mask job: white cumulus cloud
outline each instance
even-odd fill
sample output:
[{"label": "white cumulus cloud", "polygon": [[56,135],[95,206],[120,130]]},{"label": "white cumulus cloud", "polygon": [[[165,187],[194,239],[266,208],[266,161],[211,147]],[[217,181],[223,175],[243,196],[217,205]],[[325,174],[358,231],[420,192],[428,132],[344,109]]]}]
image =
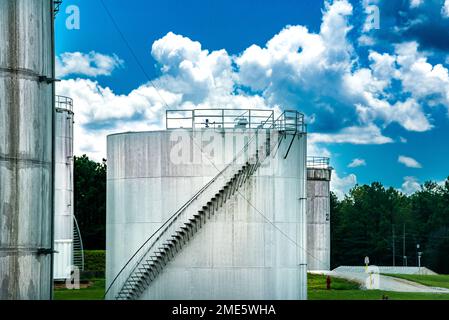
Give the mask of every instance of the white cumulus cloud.
[{"label": "white cumulus cloud", "polygon": [[357,167],[366,166],[366,160],[357,158],[355,158],[355,160],[354,158],[350,164],[348,164],[349,169],[350,168],[355,168]]},{"label": "white cumulus cloud", "polygon": [[347,194],[357,183],[357,176],[353,174],[350,174],[346,176],[342,177],[339,176],[337,172],[334,171],[332,174],[332,178],[330,184],[331,189],[336,195],[339,199],[343,199],[345,194]]},{"label": "white cumulus cloud", "polygon": [[402,155],[398,157],[398,162],[406,166],[406,167],[413,168],[422,168],[422,165],[416,160],[410,157],[404,156]]},{"label": "white cumulus cloud", "polygon": [[116,55],[106,55],[92,51],[86,54],[79,52],[66,52],[56,57],[56,76],[62,78],[71,75],[81,75],[90,77],[105,76],[109,76],[116,69],[122,66],[125,62]]},{"label": "white cumulus cloud", "polygon": [[443,17],[449,18],[449,0],[445,0],[444,5],[443,3],[442,13]]},{"label": "white cumulus cloud", "polygon": [[412,177],[408,176],[406,177],[404,177],[404,181],[400,190],[401,191],[406,194],[409,195],[410,195],[421,189],[421,186],[417,178],[416,177]]},{"label": "white cumulus cloud", "polygon": [[376,126],[372,124],[364,127],[352,126],[354,127],[347,127],[336,133],[309,133],[309,140],[314,143],[348,143],[361,145],[374,144],[384,144],[393,143],[393,140],[390,138],[382,135],[381,130]]},{"label": "white cumulus cloud", "polygon": [[410,8],[415,8],[419,7],[423,4],[424,0],[410,0]]}]

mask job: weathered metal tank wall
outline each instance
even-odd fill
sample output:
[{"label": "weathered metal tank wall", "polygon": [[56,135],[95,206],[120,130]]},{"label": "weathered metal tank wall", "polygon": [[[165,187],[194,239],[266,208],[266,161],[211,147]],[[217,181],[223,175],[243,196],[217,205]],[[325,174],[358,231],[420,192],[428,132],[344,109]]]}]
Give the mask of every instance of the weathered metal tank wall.
[{"label": "weathered metal tank wall", "polygon": [[50,299],[52,294],[52,255],[53,241],[52,237],[53,203],[53,147],[54,85],[51,80],[54,76],[53,19],[53,5],[51,0],[0,0],[0,7],[0,299]]},{"label": "weathered metal tank wall", "polygon": [[307,233],[308,270],[312,271],[325,270],[330,270],[330,192],[331,168],[309,168],[307,170],[307,224],[308,228]]},{"label": "weathered metal tank wall", "polygon": [[[241,191],[228,201],[167,266],[140,298],[148,299],[306,299],[306,197],[306,134],[299,134],[295,136],[288,134],[273,154],[274,158],[266,160]],[[107,229],[107,254],[106,273],[107,287],[127,261],[144,241],[164,222],[232,160],[233,155],[244,145],[237,143],[250,135],[250,131],[219,130],[207,129],[196,133],[193,144],[190,139],[179,140],[173,137],[171,131],[128,133],[108,136]],[[180,147],[192,155],[190,163],[173,161]],[[117,292],[109,292],[109,298],[113,298]],[[201,153],[199,145],[203,147],[207,156]]]},{"label": "weathered metal tank wall", "polygon": [[74,228],[73,223],[73,172],[74,168],[73,157],[73,125],[74,121],[73,104],[72,99],[66,97],[56,96],[55,147],[55,214],[54,237],[55,250],[54,259],[54,279],[65,279],[69,278],[73,263],[73,232]]}]

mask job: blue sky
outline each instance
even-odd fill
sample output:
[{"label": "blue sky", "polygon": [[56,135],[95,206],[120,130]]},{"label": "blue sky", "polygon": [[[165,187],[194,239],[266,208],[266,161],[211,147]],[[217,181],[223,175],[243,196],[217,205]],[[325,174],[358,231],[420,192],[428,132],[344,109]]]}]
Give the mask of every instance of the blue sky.
[{"label": "blue sky", "polygon": [[[86,153],[97,160],[105,156],[105,135],[113,132],[159,128],[163,109],[167,103],[173,108],[204,107],[268,107],[295,108],[304,112],[309,120],[310,153],[329,155],[336,170],[333,188],[342,195],[355,183],[369,183],[376,180],[410,193],[426,180],[442,181],[448,176],[449,138],[449,0],[421,0],[249,1],[136,1],[104,0],[107,12],[100,0],[65,0],[56,21],[56,46],[59,76],[64,80],[58,84],[58,93],[75,98],[77,153]],[[80,9],[80,30],[67,29],[66,22],[72,12],[65,13],[71,4]],[[379,21],[379,30],[373,22]],[[154,89],[149,80],[159,89]]]}]

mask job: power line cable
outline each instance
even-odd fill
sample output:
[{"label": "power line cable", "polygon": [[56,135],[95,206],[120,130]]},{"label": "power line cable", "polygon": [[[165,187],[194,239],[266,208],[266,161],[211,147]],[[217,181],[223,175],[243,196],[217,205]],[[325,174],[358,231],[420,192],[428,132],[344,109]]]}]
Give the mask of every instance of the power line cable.
[{"label": "power line cable", "polygon": [[168,104],[159,91],[160,89],[156,86],[154,82],[149,76],[132,48],[121,30],[115,20],[111,13],[104,2],[104,0],[99,0],[102,5],[105,11],[109,17],[114,26],[116,30],[119,34],[122,40],[125,44],[139,67],[149,82],[153,87],[160,98],[165,105],[167,110],[168,109],[170,108]]}]

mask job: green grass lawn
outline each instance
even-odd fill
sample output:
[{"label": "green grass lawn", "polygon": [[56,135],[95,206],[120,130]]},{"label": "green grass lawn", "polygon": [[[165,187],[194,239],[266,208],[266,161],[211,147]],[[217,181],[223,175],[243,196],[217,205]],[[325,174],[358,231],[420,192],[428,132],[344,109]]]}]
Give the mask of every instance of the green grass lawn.
[{"label": "green grass lawn", "polygon": [[[359,288],[358,283],[347,280],[341,278],[331,277],[331,291],[350,290],[358,290]],[[308,274],[308,288],[309,292],[313,291],[317,291],[326,290],[326,276],[313,274]]]},{"label": "green grass lawn", "polygon": [[89,281],[91,281],[91,285],[87,288],[80,288],[79,290],[57,289],[54,290],[54,299],[57,300],[103,300],[105,289],[105,279],[94,279]]},{"label": "green grass lawn", "polygon": [[[331,290],[326,290],[326,276],[308,274],[308,296],[309,300],[381,300],[383,295],[387,295],[390,300],[449,300],[449,294],[417,293],[411,293],[391,292],[376,290],[361,290],[357,283],[343,279],[332,277]],[[54,296],[55,300],[102,300],[104,295],[105,283],[105,279],[93,279],[90,287],[77,290],[59,289],[55,289]],[[449,276],[401,276],[401,277],[428,285],[441,287],[445,284],[447,288]]]},{"label": "green grass lawn", "polygon": [[413,275],[393,274],[384,274],[388,276],[399,278],[416,282],[427,286],[435,287],[448,288],[449,290],[449,275]]},{"label": "green grass lawn", "polygon": [[389,300],[449,300],[449,294],[418,293],[407,293],[386,291],[374,290],[329,290],[331,291],[323,290],[308,290],[308,299],[311,300],[382,300],[383,295],[387,296]]},{"label": "green grass lawn", "polygon": [[449,294],[419,293],[411,293],[393,292],[377,290],[363,290],[359,289],[359,285],[357,283],[346,280],[332,277],[331,291],[326,289],[326,276],[308,274],[308,299],[311,300],[381,300],[384,295],[388,297],[389,300],[449,300]]}]

